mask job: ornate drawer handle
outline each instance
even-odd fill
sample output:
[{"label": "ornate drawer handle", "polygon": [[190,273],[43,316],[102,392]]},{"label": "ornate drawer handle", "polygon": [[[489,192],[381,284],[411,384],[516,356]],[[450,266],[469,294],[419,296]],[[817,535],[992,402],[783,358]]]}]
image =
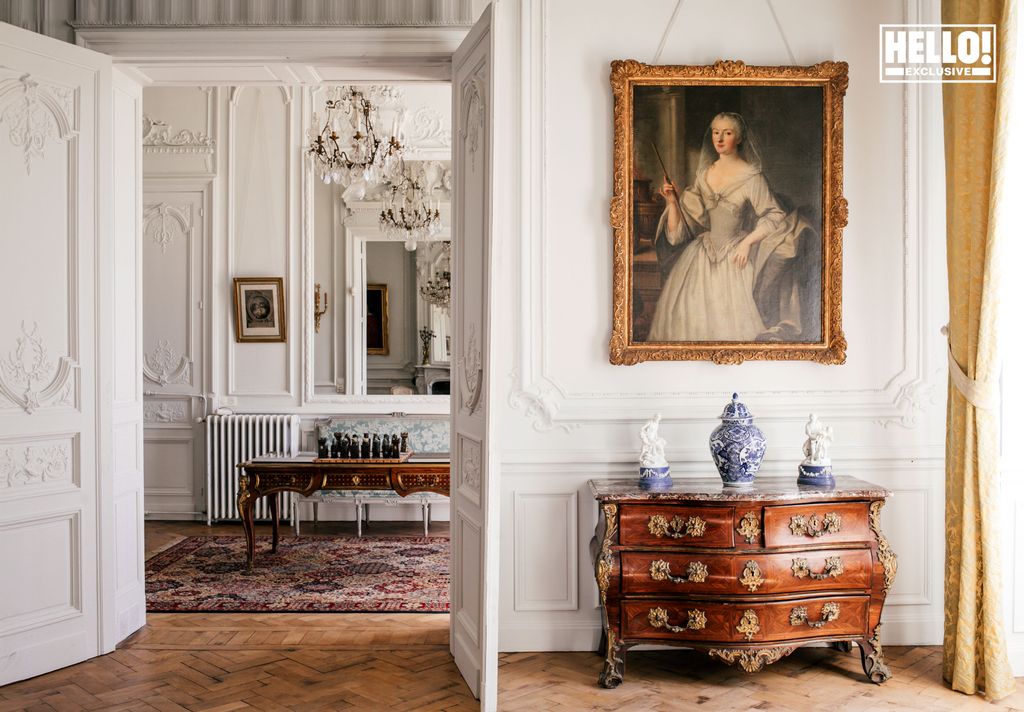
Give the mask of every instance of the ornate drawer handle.
[{"label": "ornate drawer handle", "polygon": [[830,512],[821,517],[815,513],[808,518],[801,515],[795,515],[791,517],[790,528],[793,534],[797,536],[804,535],[812,537],[820,537],[827,533],[838,533],[841,528],[841,516],[835,512]]},{"label": "ornate drawer handle", "polygon": [[697,610],[689,610],[687,620],[685,626],[676,626],[668,623],[669,614],[666,608],[659,608],[650,609],[648,615],[648,621],[653,628],[659,628],[663,627],[668,631],[677,633],[689,630],[703,630],[706,626],[706,615],[703,611]]},{"label": "ornate drawer handle", "polygon": [[826,557],[824,567],[821,573],[812,572],[808,566],[808,562],[806,558],[794,558],[792,562],[792,570],[794,577],[799,578],[809,577],[814,580],[825,580],[831,577],[837,578],[844,573],[844,569],[842,560],[840,556]]},{"label": "ornate drawer handle", "polygon": [[650,570],[650,576],[652,580],[657,581],[667,580],[677,584],[705,582],[708,572],[706,565],[698,561],[692,561],[687,564],[687,571],[685,576],[673,576],[670,572],[670,566],[669,562],[662,560],[656,560],[651,563]]},{"label": "ornate drawer handle", "polygon": [[740,622],[737,626],[737,631],[743,634],[746,640],[750,641],[755,634],[760,631],[759,619],[755,612],[749,609],[744,611]]},{"label": "ornate drawer handle", "polygon": [[666,536],[676,539],[688,536],[694,538],[703,536],[706,530],[707,522],[701,518],[696,516],[689,517],[684,520],[677,515],[669,522],[664,515],[654,515],[649,518],[648,529],[651,534],[657,537]]},{"label": "ornate drawer handle", "polygon": [[761,532],[757,514],[752,511],[745,513],[740,522],[740,526],[736,528],[737,533],[746,540],[746,542],[751,544],[755,543]]},{"label": "ornate drawer handle", "polygon": [[739,578],[739,583],[745,587],[751,592],[755,592],[765,581],[761,574],[758,564],[753,560],[748,560],[745,564],[742,574]]},{"label": "ornate drawer handle", "polygon": [[821,619],[818,621],[808,621],[808,615],[807,608],[803,606],[793,608],[790,615],[790,625],[795,626],[805,624],[812,628],[820,628],[833,621],[838,620],[840,611],[839,604],[835,602],[827,602],[822,606],[821,613]]}]

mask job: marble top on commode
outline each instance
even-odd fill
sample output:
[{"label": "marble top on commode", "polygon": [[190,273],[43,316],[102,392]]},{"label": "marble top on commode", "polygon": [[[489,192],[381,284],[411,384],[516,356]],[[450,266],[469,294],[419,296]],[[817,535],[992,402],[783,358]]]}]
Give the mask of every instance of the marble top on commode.
[{"label": "marble top on commode", "polygon": [[738,501],[781,500],[882,499],[891,496],[892,492],[881,486],[849,476],[836,476],[834,488],[816,486],[798,485],[796,477],[758,477],[748,488],[726,487],[719,478],[698,478],[677,476],[672,478],[671,486],[655,489],[642,489],[638,483],[638,478],[627,478],[590,480],[589,485],[595,498],[602,501],[654,501],[666,499],[677,500],[681,498],[703,501]]}]

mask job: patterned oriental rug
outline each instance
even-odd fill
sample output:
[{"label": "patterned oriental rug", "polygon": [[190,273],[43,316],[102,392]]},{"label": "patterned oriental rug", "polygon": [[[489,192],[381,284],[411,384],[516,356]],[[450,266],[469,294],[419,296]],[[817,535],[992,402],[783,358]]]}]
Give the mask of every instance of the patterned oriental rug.
[{"label": "patterned oriental rug", "polygon": [[277,555],[270,553],[267,537],[258,538],[255,573],[245,573],[245,538],[234,536],[188,537],[150,558],[146,563],[147,611],[152,612],[392,612],[445,613],[449,611],[449,539],[445,537],[281,537]]}]

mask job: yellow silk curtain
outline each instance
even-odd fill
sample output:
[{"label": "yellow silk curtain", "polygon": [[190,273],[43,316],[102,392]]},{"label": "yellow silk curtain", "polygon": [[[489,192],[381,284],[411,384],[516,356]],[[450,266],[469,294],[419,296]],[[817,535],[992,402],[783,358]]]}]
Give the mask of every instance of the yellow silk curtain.
[{"label": "yellow silk curtain", "polygon": [[943,677],[955,689],[972,695],[982,689],[989,700],[1001,699],[1016,690],[1009,664],[1001,605],[1001,576],[999,506],[998,412],[982,406],[998,378],[998,350],[996,322],[999,288],[996,269],[1000,242],[1011,239],[1009,224],[999,224],[999,201],[1019,199],[1005,192],[1002,179],[1006,132],[1012,130],[1008,118],[1013,63],[1017,0],[942,0],[942,23],[997,24],[997,84],[946,84],[943,88],[947,208],[947,254],[950,310],[949,339],[951,357],[969,379],[950,380],[947,410],[946,481],[946,544]]}]

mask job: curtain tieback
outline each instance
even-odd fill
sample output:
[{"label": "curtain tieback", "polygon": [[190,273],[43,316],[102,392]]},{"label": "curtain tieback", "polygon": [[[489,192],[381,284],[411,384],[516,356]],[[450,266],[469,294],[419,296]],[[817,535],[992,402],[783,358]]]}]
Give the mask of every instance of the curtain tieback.
[{"label": "curtain tieback", "polygon": [[948,324],[942,327],[941,331],[947,338],[947,350],[949,375],[956,388],[972,406],[986,410],[995,410],[999,404],[999,391],[996,383],[991,381],[973,379],[968,376],[953,355],[951,343],[949,339],[949,329]]}]

